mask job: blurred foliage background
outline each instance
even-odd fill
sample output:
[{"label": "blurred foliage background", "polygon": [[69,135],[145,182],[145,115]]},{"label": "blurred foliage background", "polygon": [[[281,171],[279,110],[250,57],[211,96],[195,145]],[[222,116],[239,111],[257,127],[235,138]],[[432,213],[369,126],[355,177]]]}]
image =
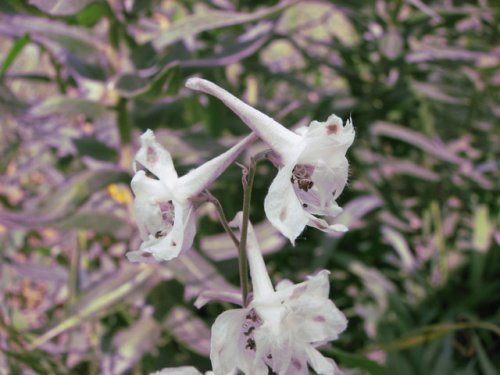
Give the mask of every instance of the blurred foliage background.
[{"label": "blurred foliage background", "polygon": [[[0,374],[145,374],[169,366],[192,365],[209,370],[209,328],[218,314],[231,306],[213,303],[197,312],[191,301],[202,289],[238,287],[236,252],[218,224],[213,206],[202,205],[194,251],[175,261],[157,265],[131,265],[123,255],[140,244],[131,209],[131,163],[140,133],[150,127],[172,154],[181,174],[225,149],[249,131],[236,116],[215,99],[185,90],[184,81],[194,74],[210,79],[291,128],[335,114],[353,119],[358,136],[347,157],[351,161],[350,184],[338,202],[346,209],[339,219],[351,228],[347,234],[334,238],[308,228],[292,248],[265,220],[262,201],[276,170],[265,161],[259,165],[251,216],[275,282],[286,277],[296,282],[324,267],[332,271],[332,297],[349,318],[349,328],[333,346],[323,349],[349,374],[497,374],[500,367],[500,232],[499,227],[500,8],[497,1],[421,0],[334,1],[126,0],[2,0],[0,6]],[[241,208],[240,169],[232,166],[211,190],[220,199],[229,218]]]}]

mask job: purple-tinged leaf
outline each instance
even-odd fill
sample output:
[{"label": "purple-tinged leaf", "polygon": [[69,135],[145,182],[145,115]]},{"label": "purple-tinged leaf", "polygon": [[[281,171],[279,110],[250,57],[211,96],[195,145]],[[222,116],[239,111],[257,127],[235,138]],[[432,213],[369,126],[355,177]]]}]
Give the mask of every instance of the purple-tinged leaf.
[{"label": "purple-tinged leaf", "polygon": [[224,66],[238,62],[253,54],[261,48],[268,39],[268,36],[263,36],[252,40],[243,42],[236,40],[232,43],[228,44],[224,43],[224,49],[219,53],[213,54],[210,58],[181,60],[180,65],[184,67],[201,67]]},{"label": "purple-tinged leaf", "polygon": [[403,44],[403,40],[401,36],[398,32],[394,31],[390,31],[381,38],[379,42],[380,49],[383,55],[390,60],[394,60],[399,57],[402,53],[404,45]]},{"label": "purple-tinged leaf", "polygon": [[260,20],[274,15],[282,11],[297,2],[297,0],[289,1],[285,0],[272,7],[265,8],[249,13],[221,11],[207,11],[189,16],[176,23],[168,29],[159,31],[153,41],[154,47],[158,50],[162,49],[180,40],[195,36],[200,33],[205,31],[252,22]]},{"label": "purple-tinged leaf", "polygon": [[103,361],[101,363],[101,369],[100,373],[104,375],[120,375],[124,373],[140,361],[145,354],[149,353],[155,349],[159,342],[161,331],[161,325],[152,316],[151,311],[146,311],[141,318],[126,329],[119,332],[113,336],[111,350],[105,354]]},{"label": "purple-tinged leaf", "polygon": [[418,132],[398,125],[386,122],[378,121],[371,127],[371,133],[375,136],[384,136],[400,140],[415,146],[435,157],[441,160],[456,164],[467,164],[470,162],[449,151],[441,140],[432,140]]},{"label": "purple-tinged leaf", "polygon": [[439,174],[428,169],[409,160],[399,160],[387,158],[385,158],[380,167],[382,172],[386,177],[390,177],[396,174],[410,175],[411,176],[420,178],[424,180],[431,181],[438,181],[440,177]]},{"label": "purple-tinged leaf", "polygon": [[130,224],[125,219],[121,218],[114,214],[107,212],[86,211],[82,211],[61,220],[53,225],[62,229],[73,229],[90,230],[95,233],[104,234],[112,234],[115,238],[125,240],[131,236],[132,229]]},{"label": "purple-tinged leaf", "polygon": [[399,256],[399,263],[405,273],[408,273],[412,271],[416,268],[416,261],[414,255],[413,255],[405,238],[396,230],[392,228],[387,226],[382,226],[382,233],[385,239],[393,248]]},{"label": "purple-tinged leaf", "polygon": [[121,266],[120,270],[109,275],[93,285],[80,296],[78,302],[72,307],[71,311],[62,319],[52,323],[48,329],[42,334],[34,339],[30,345],[31,350],[37,347],[66,331],[73,328],[94,317],[101,316],[114,306],[128,299],[134,298],[143,294],[145,290],[149,290],[160,281],[159,275],[156,271],[157,268],[151,265],[138,266],[127,264]]},{"label": "purple-tinged leaf", "polygon": [[190,311],[179,306],[173,308],[170,312],[169,316],[166,318],[165,325],[176,339],[194,352],[204,356],[208,356],[210,352],[210,330],[203,320],[199,319]]},{"label": "purple-tinged leaf", "polygon": [[[215,235],[207,236],[201,239],[200,248],[213,260],[218,261],[237,258],[238,256],[238,252],[229,236],[225,233]],[[271,254],[281,249],[285,245],[286,239],[268,222],[266,221],[253,226],[261,249],[264,254]]]},{"label": "purple-tinged leaf", "polygon": [[61,115],[84,115],[86,118],[94,120],[99,117],[107,113],[108,109],[101,103],[94,101],[78,98],[73,98],[52,96],[41,103],[35,106],[30,109],[30,114],[34,116]]},{"label": "purple-tinged leaf", "polygon": [[411,81],[412,86],[416,91],[421,93],[432,99],[434,99],[446,103],[460,105],[464,105],[468,100],[464,98],[458,98],[445,93],[439,85],[431,83],[423,83],[425,82]]},{"label": "purple-tinged leaf", "polygon": [[112,183],[119,182],[129,182],[130,178],[128,174],[119,170],[107,169],[93,170],[85,171],[75,176],[46,198],[36,209],[23,212],[0,212],[0,224],[12,228],[30,228],[42,226],[61,220],[65,219],[70,215],[75,213],[78,208],[90,198],[93,193],[103,188]]},{"label": "purple-tinged leaf", "polygon": [[94,2],[101,1],[103,0],[29,0],[29,3],[35,6],[45,12],[55,16],[65,16],[77,13],[88,5]]},{"label": "purple-tinged leaf", "polygon": [[195,251],[191,251],[166,264],[167,268],[172,271],[175,278],[185,286],[184,297],[187,301],[197,297],[202,292],[208,290],[216,290],[228,292],[237,293],[239,289],[228,283],[218,271],[214,267]]},{"label": "purple-tinged leaf", "polygon": [[[382,206],[383,202],[380,198],[374,195],[366,195],[353,199],[343,206],[343,210],[341,214],[335,219],[335,223],[342,224],[346,226],[351,230],[356,229],[362,227],[361,219],[369,213],[374,210]],[[339,234],[334,236],[340,236],[344,234],[339,232]]]},{"label": "purple-tinged leaf", "polygon": [[411,64],[412,63],[418,63],[430,61],[443,60],[450,60],[455,61],[459,60],[468,61],[477,61],[486,56],[486,54],[482,52],[478,52],[464,49],[454,48],[448,48],[434,49],[429,48],[425,49],[414,51],[406,55],[406,62]]},{"label": "purple-tinged leaf", "polygon": [[381,211],[379,215],[378,214],[378,219],[383,223],[391,226],[392,227],[396,228],[401,231],[405,232],[409,232],[413,231],[412,227],[406,222],[395,216],[391,213],[388,211]]}]

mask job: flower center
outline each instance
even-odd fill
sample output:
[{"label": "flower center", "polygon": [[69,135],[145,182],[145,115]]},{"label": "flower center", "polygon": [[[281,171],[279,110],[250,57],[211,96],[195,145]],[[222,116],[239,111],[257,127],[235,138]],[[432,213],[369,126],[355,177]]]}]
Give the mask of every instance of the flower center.
[{"label": "flower center", "polygon": [[170,200],[166,202],[159,202],[159,206],[162,218],[164,224],[164,228],[155,232],[155,238],[160,238],[165,236],[169,233],[173,226],[175,218],[175,211],[173,202]]},{"label": "flower center", "polygon": [[314,171],[315,167],[311,165],[301,164],[297,164],[292,171],[292,175],[291,180],[292,184],[296,183],[298,188],[306,192],[314,186],[314,182],[312,180],[312,175]]}]

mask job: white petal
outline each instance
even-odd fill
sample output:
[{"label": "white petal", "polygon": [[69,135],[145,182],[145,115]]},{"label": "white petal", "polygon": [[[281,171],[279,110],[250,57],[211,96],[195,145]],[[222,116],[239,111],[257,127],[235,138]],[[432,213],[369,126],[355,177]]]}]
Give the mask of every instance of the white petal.
[{"label": "white petal", "polygon": [[247,315],[249,311],[248,309],[237,309],[224,312],[218,316],[212,327],[211,346],[211,350],[210,357],[215,375],[225,375],[234,369],[238,369],[249,375],[268,375],[267,367],[263,361],[256,360],[255,355],[255,351],[246,348],[246,338],[241,331]]},{"label": "white petal", "polygon": [[243,122],[248,126],[275,151],[279,153],[283,158],[291,153],[300,141],[301,137],[283,126],[270,117],[245,103],[217,85],[209,81],[198,78],[190,78],[186,83],[186,87],[195,90],[201,91],[219,98],[224,104],[240,117]]},{"label": "white petal", "polygon": [[345,225],[341,224],[330,224],[323,219],[318,218],[311,215],[309,216],[310,219],[308,223],[308,225],[316,228],[324,232],[329,233],[335,234],[336,233],[343,233],[348,231],[348,229]]},{"label": "white petal", "polygon": [[322,159],[329,165],[335,165],[340,158],[344,156],[354,140],[355,134],[351,120],[347,121],[346,126],[343,126],[341,119],[335,115],[331,115],[325,122],[312,121],[305,132],[302,141],[304,145],[304,151],[300,154],[299,162],[305,164],[309,163],[314,164],[318,159]]},{"label": "white petal", "polygon": [[141,261],[144,262],[151,262],[151,257],[156,261],[167,261],[177,257],[183,251],[189,249],[192,245],[196,230],[194,208],[190,202],[174,202],[175,218],[173,226],[170,232],[163,237],[157,238],[152,234],[149,235],[149,239],[143,242],[139,251],[130,252],[126,254],[130,261],[135,262]]},{"label": "white petal", "polygon": [[[255,233],[251,222],[248,223],[247,238],[247,255],[251,276],[254,298],[257,299],[274,292],[274,289],[267,271],[261,251],[259,247]],[[236,227],[236,226],[241,230],[243,214],[242,214],[241,210],[230,223],[231,226]]]},{"label": "white petal", "polygon": [[134,212],[142,240],[145,241],[149,239],[150,234],[154,234],[158,232],[168,232],[170,229],[163,219],[161,209],[162,204],[168,204],[172,197],[169,191],[161,181],[147,177],[144,171],[138,171],[132,179],[131,186],[135,196],[134,203]]},{"label": "white petal", "polygon": [[195,196],[200,193],[213,183],[228,167],[239,155],[241,152],[257,139],[256,134],[251,134],[239,142],[234,146],[222,154],[196,168],[180,178],[177,182],[176,191],[176,196],[186,199]]},{"label": "white petal", "polygon": [[210,290],[202,291],[193,304],[199,309],[212,300],[216,300],[220,301],[227,302],[238,305],[243,306],[241,293],[230,292],[226,291]]},{"label": "white petal", "polygon": [[169,368],[165,368],[160,371],[150,374],[151,375],[201,375],[203,374],[196,369],[196,368],[188,366],[182,366],[184,367]]},{"label": "white petal", "polygon": [[[141,147],[138,151],[135,157],[135,161],[139,162],[143,166],[155,175],[166,184],[170,186],[177,180],[177,176],[170,153],[156,141],[155,136],[152,130],[147,130],[141,137]],[[137,166],[134,163],[134,170]]]},{"label": "white petal", "polygon": [[335,363],[329,358],[324,357],[319,351],[309,346],[306,350],[308,358],[308,361],[313,369],[315,370],[318,375],[335,375],[336,367]]},{"label": "white petal", "polygon": [[292,176],[293,164],[287,164],[280,170],[270,186],[269,190],[264,202],[264,206],[267,217],[276,229],[277,229],[294,244],[295,240],[304,229],[309,221],[308,215],[304,210],[301,203],[297,197],[292,184],[290,180]]}]

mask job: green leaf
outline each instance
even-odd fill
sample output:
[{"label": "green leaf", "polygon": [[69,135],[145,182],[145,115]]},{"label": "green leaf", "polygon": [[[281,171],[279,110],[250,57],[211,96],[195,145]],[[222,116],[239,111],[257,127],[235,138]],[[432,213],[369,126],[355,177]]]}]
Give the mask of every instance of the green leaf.
[{"label": "green leaf", "polygon": [[192,37],[200,33],[205,31],[257,21],[275,15],[298,1],[283,1],[274,6],[266,8],[250,13],[242,13],[222,11],[209,11],[189,16],[176,23],[170,28],[166,30],[162,30],[152,42],[156,49],[162,49],[180,40],[188,37]]},{"label": "green leaf", "polygon": [[386,351],[396,351],[418,346],[430,341],[435,340],[447,334],[460,330],[477,328],[478,329],[485,329],[495,333],[500,336],[500,327],[494,324],[487,322],[481,322],[471,321],[473,322],[455,323],[443,323],[427,326],[417,330],[416,332],[399,339],[371,346],[364,350],[363,352],[369,352],[378,349]]},{"label": "green leaf", "polygon": [[477,335],[473,335],[472,339],[472,343],[477,352],[478,356],[479,364],[483,374],[486,375],[493,375],[498,374],[496,367],[488,357],[486,352],[482,344]]},{"label": "green leaf", "polygon": [[98,160],[109,161],[116,161],[118,155],[116,150],[101,142],[95,138],[89,137],[81,137],[83,138],[74,139],[73,143],[77,149],[80,156],[89,156],[93,158]]},{"label": "green leaf", "polygon": [[102,0],[32,0],[29,2],[43,11],[52,15],[60,16],[64,16],[74,14],[78,12],[84,8],[91,3]]},{"label": "green leaf", "polygon": [[60,96],[52,96],[41,103],[31,108],[30,113],[36,116],[42,116],[54,114],[63,115],[75,115],[82,114],[89,119],[93,120],[106,113],[108,110],[105,106],[97,102],[85,99],[75,98],[71,98]]},{"label": "green leaf", "polygon": [[10,50],[3,61],[2,65],[0,67],[0,80],[3,79],[4,75],[26,45],[32,41],[29,35],[24,35],[17,39],[14,43]]}]

